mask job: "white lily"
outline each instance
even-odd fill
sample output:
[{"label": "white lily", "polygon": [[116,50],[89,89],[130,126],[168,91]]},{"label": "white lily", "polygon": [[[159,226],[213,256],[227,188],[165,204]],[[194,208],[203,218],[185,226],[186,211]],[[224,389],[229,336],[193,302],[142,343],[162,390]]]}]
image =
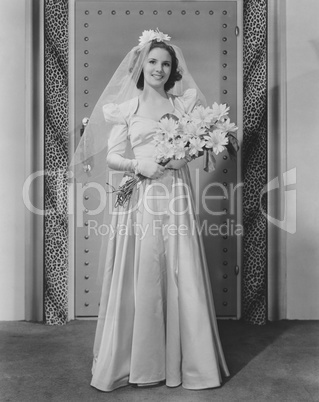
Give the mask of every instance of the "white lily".
[{"label": "white lily", "polygon": [[206,141],[206,148],[212,148],[214,153],[217,155],[225,150],[225,145],[227,145],[229,141],[227,137],[226,138],[227,133],[219,129],[216,129],[208,133],[210,134],[204,137]]}]

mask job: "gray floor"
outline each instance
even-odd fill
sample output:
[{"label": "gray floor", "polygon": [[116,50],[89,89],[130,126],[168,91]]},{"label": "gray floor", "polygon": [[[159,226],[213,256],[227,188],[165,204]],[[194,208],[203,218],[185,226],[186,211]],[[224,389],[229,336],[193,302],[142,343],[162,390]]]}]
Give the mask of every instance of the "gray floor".
[{"label": "gray floor", "polygon": [[179,387],[171,389],[165,386],[149,389],[137,389],[129,386],[109,393],[100,392],[90,386],[91,353],[96,321],[74,321],[62,327],[23,322],[0,322],[0,401],[125,401],[129,402],[158,401],[177,402],[218,401],[319,401],[319,321],[283,321],[269,324],[261,327],[249,325],[239,321],[219,321],[220,333],[231,375],[220,388],[200,391],[190,391]]}]

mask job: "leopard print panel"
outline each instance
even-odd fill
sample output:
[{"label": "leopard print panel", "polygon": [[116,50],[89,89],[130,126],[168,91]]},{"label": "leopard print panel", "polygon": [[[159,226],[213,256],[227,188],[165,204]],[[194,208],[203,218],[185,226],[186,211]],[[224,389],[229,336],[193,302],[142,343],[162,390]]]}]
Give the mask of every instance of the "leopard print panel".
[{"label": "leopard print panel", "polygon": [[45,192],[44,196],[46,213],[44,219],[45,253],[45,282],[44,309],[45,323],[51,325],[61,325],[66,323],[68,318],[67,303],[68,277],[68,230],[67,197],[68,138],[68,0],[45,0],[45,7],[45,141]]},{"label": "leopard print panel", "polygon": [[[261,325],[266,323],[267,317],[267,222],[261,212],[260,203],[260,194],[267,181],[267,56],[267,0],[244,0],[244,109],[243,118],[244,122],[243,143],[243,178],[244,182],[243,201],[243,220],[244,228],[243,257],[242,306],[243,312],[243,319],[248,322]],[[267,201],[264,197],[261,201],[264,212],[267,208]]]},{"label": "leopard print panel", "polygon": [[[45,0],[45,88],[46,98],[45,135],[45,166],[48,173],[45,179],[45,206],[48,211],[45,217],[45,320],[48,325],[65,324],[67,320],[68,252],[67,181],[66,175],[68,148],[68,79],[67,71],[68,63],[68,0]],[[244,238],[242,299],[244,320],[256,324],[265,324],[267,317],[267,300],[266,296],[267,286],[267,225],[260,209],[260,193],[267,179],[267,108],[266,43],[267,25],[266,20],[267,0],[244,0],[244,130],[243,153],[243,176],[244,180],[243,207],[245,234]],[[266,210],[266,199],[262,199],[264,210]]]}]

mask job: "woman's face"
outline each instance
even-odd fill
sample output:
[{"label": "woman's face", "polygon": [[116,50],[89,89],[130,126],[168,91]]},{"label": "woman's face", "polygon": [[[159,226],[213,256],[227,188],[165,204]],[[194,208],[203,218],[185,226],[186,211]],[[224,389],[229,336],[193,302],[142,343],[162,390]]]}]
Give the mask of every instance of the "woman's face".
[{"label": "woman's face", "polygon": [[171,72],[172,60],[171,56],[167,50],[160,48],[153,48],[149,53],[145,61],[143,66],[144,80],[144,85],[145,83],[154,88],[159,88],[163,87],[168,80]]}]

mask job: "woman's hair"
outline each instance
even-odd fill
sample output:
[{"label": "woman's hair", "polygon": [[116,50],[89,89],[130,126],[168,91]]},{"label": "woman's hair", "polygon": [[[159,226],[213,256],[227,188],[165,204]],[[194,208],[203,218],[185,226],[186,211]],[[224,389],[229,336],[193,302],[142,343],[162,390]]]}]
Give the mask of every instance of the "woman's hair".
[{"label": "woman's hair", "polygon": [[[164,42],[158,42],[157,40],[153,40],[150,47],[149,52],[153,49],[156,48],[161,48],[166,50],[170,55],[172,60],[171,71],[169,78],[165,84],[164,89],[166,92],[170,90],[174,86],[176,82],[182,79],[182,74],[179,72],[178,67],[178,60],[176,56],[176,54],[172,46],[168,45]],[[144,77],[143,70],[142,70],[139,78],[136,85],[138,89],[139,89],[143,90],[144,86]]]}]

